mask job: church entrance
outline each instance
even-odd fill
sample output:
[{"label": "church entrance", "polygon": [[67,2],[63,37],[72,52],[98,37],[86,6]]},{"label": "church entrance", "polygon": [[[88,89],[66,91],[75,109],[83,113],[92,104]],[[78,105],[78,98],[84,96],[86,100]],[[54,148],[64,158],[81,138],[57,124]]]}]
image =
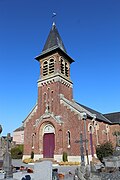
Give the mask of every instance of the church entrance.
[{"label": "church entrance", "polygon": [[54,156],[55,141],[54,134],[52,133],[46,133],[45,135],[44,133],[43,142],[43,157],[46,158],[53,158]]},{"label": "church entrance", "polygon": [[54,128],[51,124],[47,124],[44,128],[43,143],[43,157],[46,158],[54,158],[54,154],[55,144],[55,132]]}]

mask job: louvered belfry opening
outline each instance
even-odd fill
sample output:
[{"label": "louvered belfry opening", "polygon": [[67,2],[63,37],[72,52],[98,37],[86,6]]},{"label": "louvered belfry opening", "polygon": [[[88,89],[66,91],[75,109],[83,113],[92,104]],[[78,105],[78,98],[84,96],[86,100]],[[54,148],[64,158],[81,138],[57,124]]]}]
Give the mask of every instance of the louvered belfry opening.
[{"label": "louvered belfry opening", "polygon": [[48,62],[46,60],[43,64],[43,76],[49,75],[48,74]]},{"label": "louvered belfry opening", "polygon": [[54,73],[54,59],[50,59],[49,64],[49,74]]},{"label": "louvered belfry opening", "polygon": [[61,73],[64,74],[64,62],[62,58],[61,61]]}]

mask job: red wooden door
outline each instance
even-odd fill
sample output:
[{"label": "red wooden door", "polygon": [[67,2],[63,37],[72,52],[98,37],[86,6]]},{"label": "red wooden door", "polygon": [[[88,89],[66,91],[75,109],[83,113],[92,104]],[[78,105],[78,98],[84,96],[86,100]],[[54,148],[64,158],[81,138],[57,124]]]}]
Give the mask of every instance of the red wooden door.
[{"label": "red wooden door", "polygon": [[46,133],[45,135],[44,133],[43,142],[43,157],[46,158],[53,158],[54,156],[55,141],[54,133]]}]

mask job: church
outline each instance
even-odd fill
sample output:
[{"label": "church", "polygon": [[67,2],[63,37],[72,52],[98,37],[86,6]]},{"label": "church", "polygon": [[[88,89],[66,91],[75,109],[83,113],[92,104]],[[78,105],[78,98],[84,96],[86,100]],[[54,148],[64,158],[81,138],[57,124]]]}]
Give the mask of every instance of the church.
[{"label": "church", "polygon": [[73,95],[73,83],[70,76],[70,67],[74,61],[68,54],[66,50],[63,42],[55,23],[53,22],[52,26],[45,44],[41,53],[37,56],[35,58],[40,66],[40,77],[37,82],[38,88],[38,98],[36,104],[23,122],[24,130],[24,152],[23,159],[27,158],[31,156],[31,152],[34,152],[34,159],[38,160],[42,158],[52,158],[57,161],[62,161],[62,156],[65,151],[68,156],[68,161],[80,161],[82,155],[84,156],[86,161],[90,161],[92,157],[96,154],[96,146],[98,146],[105,141],[112,141],[115,146],[116,138],[117,137],[113,136],[114,131],[120,131],[120,113],[103,114],[81,104],[75,101]]}]

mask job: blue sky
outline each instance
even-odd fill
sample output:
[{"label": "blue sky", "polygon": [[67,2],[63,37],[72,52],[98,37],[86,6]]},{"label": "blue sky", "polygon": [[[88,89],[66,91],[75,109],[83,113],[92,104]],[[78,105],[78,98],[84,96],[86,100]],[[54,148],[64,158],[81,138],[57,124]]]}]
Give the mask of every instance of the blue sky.
[{"label": "blue sky", "polygon": [[120,111],[120,0],[61,0],[46,0],[42,1],[38,0],[0,0],[0,123],[3,127],[3,131],[2,135],[6,135],[8,132],[12,133],[15,129],[19,127],[37,101],[37,81],[39,77],[39,63],[33,58],[41,52],[49,32],[52,25],[52,13],[57,12],[56,21],[57,27],[68,53],[75,61],[71,67],[71,78],[74,84],[73,94],[76,101],[103,113],[116,112]]}]

